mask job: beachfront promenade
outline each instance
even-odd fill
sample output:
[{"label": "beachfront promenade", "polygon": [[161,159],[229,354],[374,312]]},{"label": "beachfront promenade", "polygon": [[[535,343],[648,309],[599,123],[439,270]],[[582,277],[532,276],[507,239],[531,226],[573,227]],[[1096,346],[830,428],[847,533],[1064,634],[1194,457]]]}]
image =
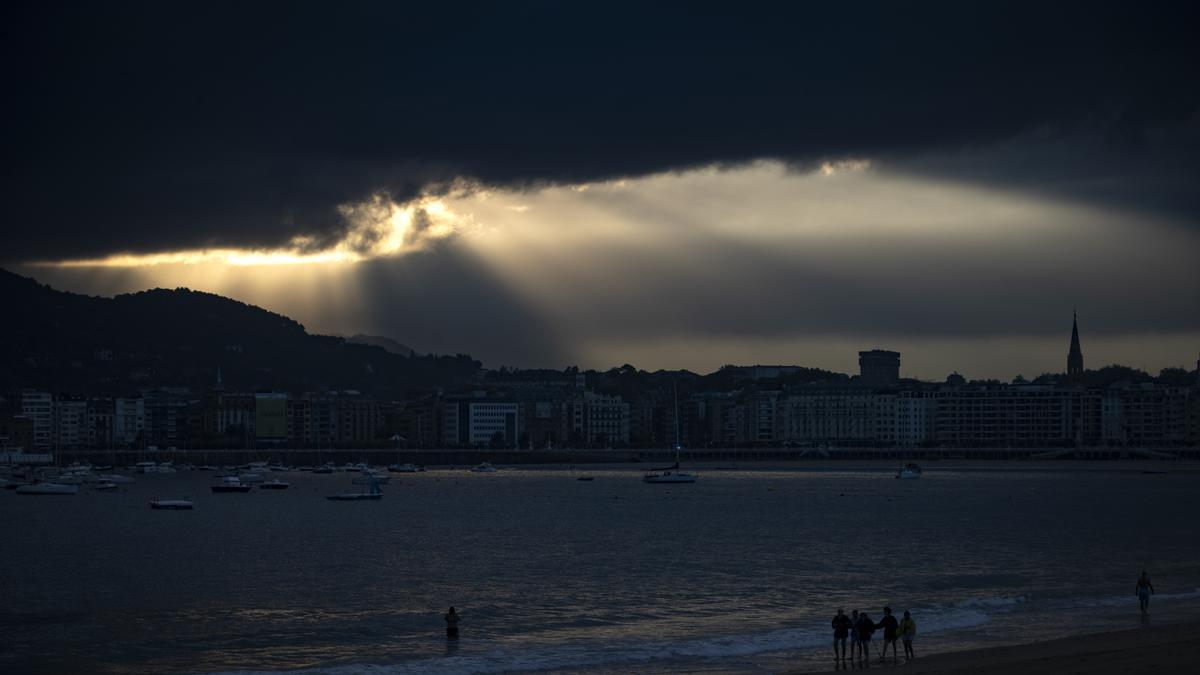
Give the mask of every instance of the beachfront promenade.
[{"label": "beachfront promenade", "polygon": [[[432,465],[464,465],[486,460],[494,463],[515,464],[668,463],[675,461],[676,451],[672,449],[571,449],[531,450],[467,448],[415,449],[359,448],[333,449],[294,449],[275,447],[245,449],[63,450],[53,455],[57,463],[80,461],[104,464],[126,464],[147,460],[200,464],[235,464],[258,460],[275,461],[295,465],[317,465],[325,463],[365,462],[373,464],[404,462]],[[680,461],[687,463],[727,466],[749,463],[856,461],[862,460],[934,462],[952,460],[980,460],[1026,462],[1070,459],[1100,461],[1146,461],[1200,460],[1200,447],[1158,448],[1101,447],[1091,448],[977,448],[839,447],[835,448],[719,448],[685,449],[679,451]]]}]

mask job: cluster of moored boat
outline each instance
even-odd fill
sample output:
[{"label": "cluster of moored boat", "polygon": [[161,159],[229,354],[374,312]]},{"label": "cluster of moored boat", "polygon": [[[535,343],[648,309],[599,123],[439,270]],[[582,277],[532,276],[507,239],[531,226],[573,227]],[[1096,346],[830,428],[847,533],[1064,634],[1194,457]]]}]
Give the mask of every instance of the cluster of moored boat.
[{"label": "cluster of moored boat", "polygon": [[[409,463],[388,465],[386,472],[363,463],[347,463],[339,467],[329,463],[319,466],[294,467],[264,462],[252,462],[238,467],[228,466],[215,475],[221,482],[210,487],[213,493],[249,493],[256,484],[260,490],[287,490],[292,484],[277,478],[265,479],[268,472],[302,471],[320,474],[343,472],[355,474],[351,484],[368,486],[366,492],[349,492],[326,496],[330,501],[374,501],[382,498],[382,486],[390,481],[390,473],[413,473],[426,471],[423,465]],[[135,482],[134,478],[113,471],[113,467],[74,464],[63,469],[49,470],[10,470],[8,476],[0,479],[0,487],[13,490],[20,495],[76,495],[83,486],[99,492],[116,490],[121,485]],[[650,471],[642,477],[645,483],[675,484],[695,483],[697,475],[681,470],[677,460],[673,466]],[[218,471],[217,467],[186,465],[176,466],[170,463],[140,462],[130,469],[143,474],[174,473],[180,470]],[[176,499],[158,499],[150,502],[151,508],[165,510],[189,510],[195,508],[192,500]],[[909,463],[899,469],[896,476],[899,480],[921,478],[922,468],[914,463]],[[468,469],[472,473],[495,473],[499,470],[489,462],[483,462]],[[578,476],[577,481],[593,481],[592,476]]]},{"label": "cluster of moored boat", "polygon": [[18,494],[27,495],[77,495],[83,486],[96,491],[109,491],[117,489],[120,485],[134,482],[134,478],[113,472],[113,466],[94,466],[87,464],[73,464],[63,469],[36,469],[22,468],[9,470],[8,477],[0,479],[0,487],[13,490]]}]

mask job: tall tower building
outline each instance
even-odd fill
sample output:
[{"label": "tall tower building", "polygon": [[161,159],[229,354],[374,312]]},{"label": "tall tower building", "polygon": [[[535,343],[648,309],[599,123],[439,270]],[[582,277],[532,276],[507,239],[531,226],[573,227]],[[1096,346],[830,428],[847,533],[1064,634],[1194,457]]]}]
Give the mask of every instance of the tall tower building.
[{"label": "tall tower building", "polygon": [[1072,380],[1077,380],[1081,378],[1083,374],[1083,356],[1081,350],[1076,316],[1073,312],[1073,323],[1070,347],[1067,362],[1067,377]]},{"label": "tall tower building", "polygon": [[893,386],[899,383],[900,353],[891,351],[875,349],[873,350],[859,352],[860,375],[860,383],[875,386]]}]

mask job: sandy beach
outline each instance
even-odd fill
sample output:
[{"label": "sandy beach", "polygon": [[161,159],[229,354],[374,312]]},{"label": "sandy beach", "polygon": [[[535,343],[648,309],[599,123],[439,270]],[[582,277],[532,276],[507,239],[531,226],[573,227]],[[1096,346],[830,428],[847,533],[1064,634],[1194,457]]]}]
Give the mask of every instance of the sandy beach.
[{"label": "sandy beach", "polygon": [[[1064,673],[1110,674],[1147,672],[1152,670],[1172,672],[1200,672],[1200,630],[1193,624],[1171,624],[1128,630],[1084,635],[1029,644],[928,655],[907,663],[902,659],[895,665],[890,658],[885,665],[873,660],[868,668],[852,668],[879,671],[895,668],[906,674],[993,674],[1019,672],[1023,675],[1057,674]],[[848,669],[825,672],[844,672]]]}]

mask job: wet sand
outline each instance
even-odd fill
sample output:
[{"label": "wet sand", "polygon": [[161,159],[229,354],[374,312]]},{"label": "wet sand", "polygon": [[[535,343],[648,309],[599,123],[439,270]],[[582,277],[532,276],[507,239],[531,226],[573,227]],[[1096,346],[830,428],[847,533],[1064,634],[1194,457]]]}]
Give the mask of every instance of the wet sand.
[{"label": "wet sand", "polygon": [[[1190,624],[1173,624],[1120,631],[1085,635],[1023,645],[990,648],[921,656],[919,641],[914,643],[919,658],[907,663],[901,658],[897,665],[889,658],[885,665],[874,660],[867,669],[857,666],[851,670],[866,670],[878,673],[891,670],[907,675],[923,673],[988,675],[1006,673],[1019,673],[1023,675],[1043,675],[1066,673],[1109,675],[1155,671],[1162,672],[1200,672],[1200,627]],[[836,672],[847,672],[850,667]]]}]

